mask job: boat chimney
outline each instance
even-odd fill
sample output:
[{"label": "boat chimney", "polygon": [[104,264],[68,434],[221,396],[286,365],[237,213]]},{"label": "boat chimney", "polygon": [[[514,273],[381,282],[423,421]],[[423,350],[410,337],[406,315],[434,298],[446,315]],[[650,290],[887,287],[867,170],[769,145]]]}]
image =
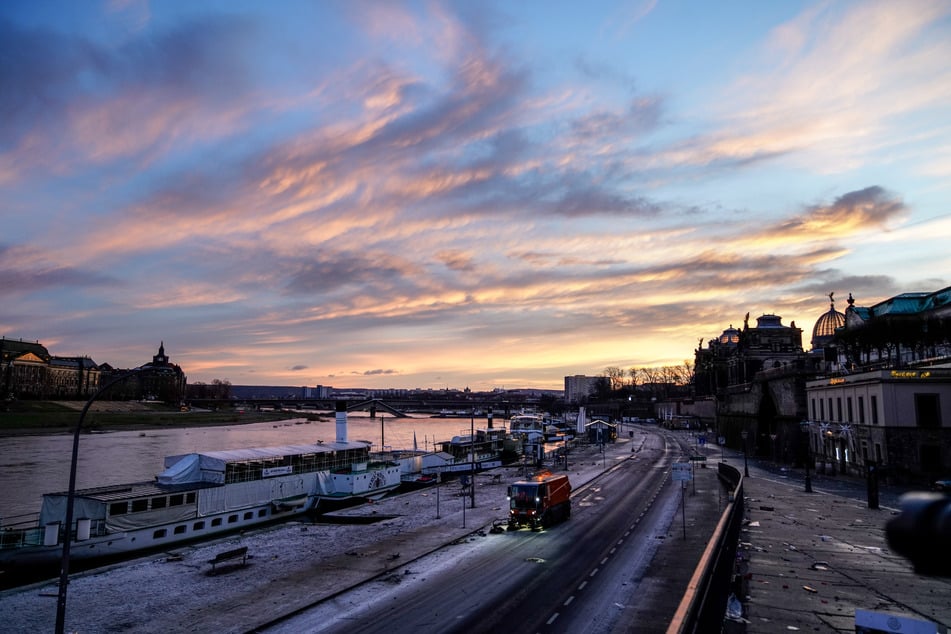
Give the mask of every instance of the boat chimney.
[{"label": "boat chimney", "polygon": [[488,407],[487,412],[487,428],[489,429],[493,429],[493,412],[491,407]]},{"label": "boat chimney", "polygon": [[347,401],[336,401],[336,442],[340,443],[344,443],[348,442],[347,417]]}]

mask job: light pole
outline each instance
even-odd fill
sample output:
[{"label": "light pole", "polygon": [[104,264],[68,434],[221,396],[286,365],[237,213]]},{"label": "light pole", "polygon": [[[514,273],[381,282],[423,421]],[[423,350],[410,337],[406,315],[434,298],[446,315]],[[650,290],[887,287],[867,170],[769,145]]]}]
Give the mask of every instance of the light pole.
[{"label": "light pole", "polygon": [[748,431],[742,429],[741,433],[741,437],[743,441],[744,447],[744,476],[749,478],[748,463],[748,445],[747,441],[748,435]]},{"label": "light pole", "polygon": [[805,470],[805,482],[804,491],[809,493],[813,492],[810,472],[811,454],[811,440],[810,425],[809,421],[802,421],[800,424],[802,430],[806,435],[806,447]]},{"label": "light pole", "polygon": [[72,536],[72,527],[74,508],[79,439],[82,426],[87,412],[93,402],[108,389],[117,383],[143,371],[142,367],[134,369],[115,377],[100,388],[93,396],[89,398],[82,410],[74,431],[64,527],[65,532],[62,551],[55,633],[63,634],[65,627],[65,615],[67,600],[67,591],[69,579],[70,548]]},{"label": "light pole", "polygon": [[471,477],[470,484],[471,508],[474,508],[475,504],[475,444],[474,421],[474,407],[471,411],[470,426],[470,447],[471,451],[470,455],[471,461]]}]

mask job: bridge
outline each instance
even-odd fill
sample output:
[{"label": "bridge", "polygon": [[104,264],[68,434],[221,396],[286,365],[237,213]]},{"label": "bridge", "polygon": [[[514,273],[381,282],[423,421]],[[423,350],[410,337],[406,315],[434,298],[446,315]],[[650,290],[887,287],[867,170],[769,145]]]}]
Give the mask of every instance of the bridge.
[{"label": "bridge", "polygon": [[378,399],[372,399],[352,405],[347,405],[347,411],[370,411],[371,417],[375,416],[377,410],[383,410],[398,418],[407,418],[407,414],[393,407]]}]

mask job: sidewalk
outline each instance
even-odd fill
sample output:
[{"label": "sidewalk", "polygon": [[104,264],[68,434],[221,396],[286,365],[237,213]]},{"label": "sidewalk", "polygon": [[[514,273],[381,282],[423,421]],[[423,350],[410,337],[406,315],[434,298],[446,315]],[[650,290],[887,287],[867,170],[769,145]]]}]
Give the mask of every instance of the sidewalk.
[{"label": "sidewalk", "polygon": [[[890,550],[885,537],[885,525],[896,511],[883,505],[880,511],[869,509],[866,501],[821,492],[805,493],[801,479],[787,481],[751,465],[749,478],[745,479],[746,523],[741,532],[738,571],[745,576],[740,598],[744,606],[745,623],[733,621],[727,631],[737,631],[770,633],[779,631],[854,632],[856,610],[888,613],[938,624],[946,628],[951,626],[951,579],[927,577],[916,574],[907,560]],[[736,466],[737,458],[728,458]],[[742,455],[738,461],[742,472]]]}]

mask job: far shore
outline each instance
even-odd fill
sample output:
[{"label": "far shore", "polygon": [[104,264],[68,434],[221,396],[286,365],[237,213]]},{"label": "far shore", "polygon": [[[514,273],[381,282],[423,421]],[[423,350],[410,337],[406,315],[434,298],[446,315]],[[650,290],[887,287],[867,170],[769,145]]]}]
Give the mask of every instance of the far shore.
[{"label": "far shore", "polygon": [[[266,412],[225,409],[218,411],[182,411],[162,405],[134,402],[104,401],[93,403],[83,421],[83,432],[128,431],[143,431],[176,427],[193,427],[224,426],[286,420],[290,418],[305,418],[311,420],[326,420],[334,415],[323,412],[272,411]],[[81,412],[86,403],[82,401],[40,401],[34,402],[21,402],[0,409],[0,437],[74,433]]]}]

